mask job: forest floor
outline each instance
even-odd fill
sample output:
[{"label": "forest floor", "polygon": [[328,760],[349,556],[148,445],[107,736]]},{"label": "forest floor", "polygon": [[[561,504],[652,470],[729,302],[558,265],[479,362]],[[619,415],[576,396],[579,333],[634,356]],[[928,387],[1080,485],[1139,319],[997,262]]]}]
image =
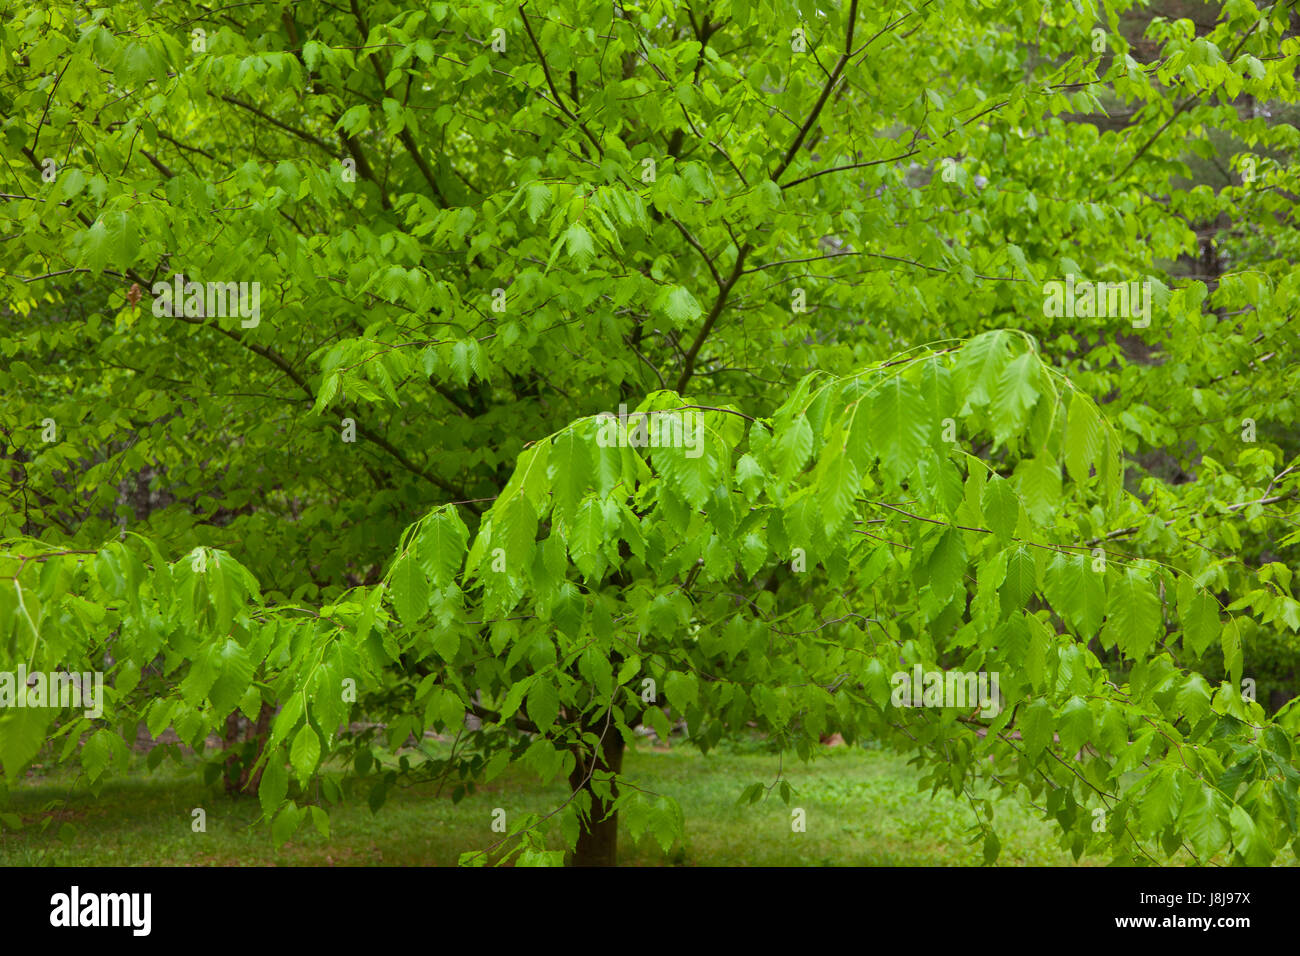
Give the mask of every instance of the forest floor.
[{"label": "forest floor", "polygon": [[[490,828],[496,807],[509,814],[550,812],[568,795],[561,780],[542,787],[533,773],[516,767],[456,803],[430,783],[394,789],[377,815],[370,811],[363,791],[331,810],[329,840],[305,821],[291,840],[276,850],[254,796],[232,801],[218,785],[205,786],[200,773],[166,761],[156,770],[109,781],[95,795],[69,771],[43,777],[32,775],[12,789],[6,810],[18,813],[25,825],[17,831],[0,826],[0,866],[183,865],[248,866],[456,865],[461,852],[486,848],[501,837]],[[645,743],[626,755],[624,770],[643,789],[675,797],[685,815],[686,837],[665,853],[651,834],[634,843],[621,820],[620,863],[626,865],[743,866],[980,866],[983,846],[970,804],[944,792],[918,791],[919,774],[901,756],[865,747],[827,747],[811,765],[786,759],[783,776],[795,791],[788,808],[774,790],[757,804],[737,806],[740,791],[752,783],[772,784],[779,769],[778,758],[746,746],[703,755],[688,746],[654,747]],[[997,832],[1002,845],[999,866],[1076,865],[1039,812],[1009,799],[995,799]],[[793,807],[805,810],[806,832],[791,832]],[[205,810],[206,832],[192,831],[193,809]],[[1103,865],[1106,860],[1083,857],[1081,865]]]}]

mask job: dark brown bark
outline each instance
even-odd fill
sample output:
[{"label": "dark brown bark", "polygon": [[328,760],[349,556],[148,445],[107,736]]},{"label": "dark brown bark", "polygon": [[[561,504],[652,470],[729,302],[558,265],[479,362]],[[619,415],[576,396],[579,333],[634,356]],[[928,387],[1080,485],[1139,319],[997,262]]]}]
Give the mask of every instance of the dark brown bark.
[{"label": "dark brown bark", "polygon": [[256,722],[246,721],[237,710],[227,717],[225,747],[230,752],[225,761],[226,772],[224,780],[226,792],[233,797],[245,793],[256,793],[260,783],[262,768],[250,776],[249,768],[255,765],[266,745],[273,709],[269,704],[263,703]]},{"label": "dark brown bark", "polygon": [[[596,727],[591,730],[599,736],[604,731],[602,751],[598,756],[584,751],[575,751],[577,762],[569,777],[572,789],[585,789],[591,798],[591,814],[580,833],[576,847],[569,861],[569,866],[617,866],[617,837],[618,821],[616,812],[610,812],[609,802],[598,798],[591,790],[590,771],[620,773],[625,745],[622,736],[611,726],[606,729]],[[596,766],[589,766],[594,758]]]}]

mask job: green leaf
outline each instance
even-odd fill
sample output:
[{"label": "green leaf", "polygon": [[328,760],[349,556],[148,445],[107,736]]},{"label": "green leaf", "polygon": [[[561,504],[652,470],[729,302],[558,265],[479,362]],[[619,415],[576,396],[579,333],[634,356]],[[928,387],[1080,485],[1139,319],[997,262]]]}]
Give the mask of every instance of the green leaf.
[{"label": "green leaf", "polygon": [[217,716],[225,716],[234,710],[252,682],[254,671],[254,665],[246,649],[234,640],[228,638],[218,650],[214,664],[218,675],[207,693],[214,712]]},{"label": "green leaf", "polygon": [[1079,484],[1087,481],[1094,466],[1098,466],[1104,449],[1104,430],[1099,416],[1092,404],[1079,393],[1074,391],[1071,396],[1064,441],[1064,458],[1067,469],[1072,479]]},{"label": "green leaf", "polygon": [[671,488],[694,508],[703,508],[717,483],[723,478],[724,472],[713,452],[713,448],[706,447],[697,455],[693,454],[694,449],[682,447],[662,447],[654,450],[654,465],[661,472]]},{"label": "green leaf", "polygon": [[778,429],[773,441],[768,446],[768,454],[779,480],[787,481],[802,470],[811,456],[814,440],[812,427],[805,416],[796,415]]},{"label": "green leaf", "polygon": [[1157,835],[1167,827],[1176,817],[1181,800],[1181,789],[1177,775],[1168,765],[1156,769],[1150,776],[1150,782],[1143,794],[1140,804],[1140,815],[1142,830],[1148,835]]},{"label": "green leaf", "polygon": [[680,286],[673,286],[666,289],[656,301],[657,308],[672,326],[680,327],[693,323],[703,315],[703,308],[689,290]]},{"label": "green leaf", "polygon": [[578,270],[585,272],[596,258],[596,250],[594,242],[588,230],[581,223],[572,223],[564,233],[563,240],[567,254]]},{"label": "green leaf", "polygon": [[983,860],[985,865],[992,865],[997,859],[1000,854],[1001,847],[1000,840],[992,829],[985,831],[985,837],[983,845]]},{"label": "green leaf", "polygon": [[556,686],[544,678],[539,677],[527,691],[527,712],[530,719],[542,732],[548,731],[555,721],[559,712],[559,695]]},{"label": "green leaf", "polygon": [[1209,785],[1202,784],[1193,787],[1184,801],[1179,823],[1192,847],[1203,862],[1216,853],[1228,842],[1229,832],[1226,819],[1229,815],[1229,803]]},{"label": "green leaf", "polygon": [[1221,630],[1221,644],[1224,656],[1224,666],[1234,686],[1240,687],[1243,664],[1242,642],[1239,625],[1236,618],[1230,617],[1226,625]]},{"label": "green leaf", "polygon": [[91,781],[97,780],[109,764],[112,756],[111,731],[101,729],[93,734],[87,741],[83,747],[81,755],[81,761]]},{"label": "green leaf", "polygon": [[1029,413],[1038,399],[1038,384],[1041,371],[1040,363],[1034,353],[1026,351],[1007,364],[999,377],[995,396],[992,407],[994,436],[999,443],[1014,435],[1019,434],[1025,427]]},{"label": "green leaf", "polygon": [[1184,682],[1177,695],[1175,701],[1179,714],[1187,718],[1192,727],[1210,711],[1212,695],[1209,685],[1201,674],[1190,674]]},{"label": "green leaf", "polygon": [[1088,741],[1093,731],[1093,717],[1087,701],[1078,696],[1073,696],[1066,703],[1060,713],[1058,731],[1063,753],[1071,757]]},{"label": "green leaf", "polygon": [[516,867],[562,867],[564,863],[564,852],[560,850],[539,850],[527,849],[520,853],[515,863]]},{"label": "green leaf", "polygon": [[744,492],[751,503],[756,501],[763,485],[766,480],[766,475],[758,461],[750,453],[745,453],[737,460],[735,468],[735,477],[736,483]]},{"label": "green leaf", "polygon": [[1045,455],[1040,455],[1033,458],[1022,460],[1017,466],[1014,474],[1020,497],[1031,517],[1040,525],[1050,525],[1053,515],[1061,500],[1062,486],[1060,468],[1055,458]]},{"label": "green leaf", "polygon": [[295,832],[302,819],[303,811],[290,801],[279,813],[272,824],[272,836],[274,843],[277,847],[283,845]]},{"label": "green leaf", "polygon": [[817,489],[817,495],[821,505],[822,522],[825,532],[829,535],[839,529],[852,508],[861,486],[861,478],[851,458],[841,446],[835,445],[824,454],[813,476]]},{"label": "green leaf", "polygon": [[695,675],[672,670],[664,680],[664,688],[669,705],[673,708],[674,713],[680,716],[684,715],[686,708],[696,705],[698,701],[698,687]]},{"label": "green leaf", "polygon": [[597,574],[604,563],[602,548],[606,539],[603,510],[594,498],[588,496],[578,508],[577,519],[568,538],[569,551],[575,565],[589,578]]},{"label": "green leaf", "polygon": [[329,814],[321,807],[313,804],[310,808],[312,820],[315,827],[322,837],[328,840],[330,836]]},{"label": "green leaf", "polygon": [[484,782],[489,782],[501,774],[509,764],[511,759],[511,753],[507,750],[502,750],[493,755],[488,761],[484,769]]},{"label": "green leaf", "polygon": [[1107,611],[1105,577],[1103,572],[1093,570],[1091,560],[1084,555],[1067,556],[1058,554],[1047,568],[1045,588],[1049,600],[1056,611],[1085,641],[1095,637]]},{"label": "green leaf", "polygon": [[270,818],[279,807],[287,796],[289,779],[283,760],[282,752],[277,749],[271,752],[263,769],[258,791],[259,802],[264,814]]},{"label": "green leaf", "polygon": [[1203,655],[1219,638],[1221,630],[1218,602],[1202,588],[1198,587],[1189,576],[1181,576],[1177,588],[1178,609],[1184,646],[1197,656]]},{"label": "green leaf", "polygon": [[[468,539],[468,530],[453,506],[445,506],[428,517],[422,526],[417,543],[417,551],[422,569],[434,587],[443,588],[454,581],[465,557],[465,550]],[[407,623],[414,623],[427,605],[427,596],[423,606],[418,608],[407,607],[407,612],[418,611],[416,618],[408,618],[399,607],[399,613]],[[407,592],[406,597],[412,599],[418,604],[418,593]]]},{"label": "green leaf", "polygon": [[170,724],[173,710],[177,703],[174,699],[158,698],[150,706],[146,720],[146,726],[151,736],[155,738],[159,737]]},{"label": "green leaf", "polygon": [[500,708],[500,713],[503,720],[511,717],[517,712],[524,699],[526,693],[534,682],[539,680],[534,674],[512,684]]},{"label": "green leaf", "polygon": [[308,724],[304,724],[295,736],[290,749],[290,762],[301,785],[305,785],[317,766],[321,753],[320,741],[314,729]]},{"label": "green leaf", "polygon": [[1027,546],[1022,545],[1007,551],[1007,568],[1000,591],[1002,611],[1005,617],[1024,608],[1037,587],[1037,567],[1034,557]]},{"label": "green leaf", "polygon": [[987,524],[1003,545],[1008,544],[1014,537],[1019,520],[1021,509],[1020,502],[1010,482],[994,474],[985,485],[981,499],[981,505]]},{"label": "green leaf", "polygon": [[303,696],[299,694],[294,694],[284,701],[279,712],[272,723],[272,731],[267,747],[272,747],[280,741],[284,740],[302,718],[304,714]]},{"label": "green leaf", "polygon": [[966,566],[966,553],[961,531],[951,527],[944,530],[939,536],[924,565],[924,579],[940,599],[949,599],[961,585]]},{"label": "green leaf", "polygon": [[658,707],[650,707],[644,714],[642,719],[649,724],[661,742],[666,744],[669,740],[671,735],[671,726],[664,711]]},{"label": "green leaf", "polygon": [[399,558],[394,566],[390,581],[393,603],[399,617],[406,626],[411,627],[420,621],[427,612],[430,598],[430,589],[428,580],[419,566],[415,553],[408,551]]},{"label": "green leaf", "polygon": [[895,375],[880,386],[872,398],[869,419],[873,447],[878,451],[884,469],[898,482],[903,481],[915,468],[927,441],[927,433],[932,424],[925,419],[922,397],[916,386],[899,375]]},{"label": "green leaf", "polygon": [[1052,742],[1054,719],[1051,708],[1045,700],[1038,699],[1023,709],[1023,716],[1019,722],[1021,727],[1022,739],[1027,754],[1032,758],[1036,756]]},{"label": "green leaf", "polygon": [[552,449],[548,463],[548,476],[554,495],[555,509],[562,522],[569,524],[574,520],[579,503],[585,495],[593,474],[592,456],[586,442],[576,429],[570,428],[555,437],[552,442]]},{"label": "green leaf", "polygon": [[536,539],[538,520],[537,512],[527,495],[517,492],[513,497],[493,511],[497,523],[493,530],[493,545],[504,547],[506,562],[506,575],[520,576],[527,563]]},{"label": "green leaf", "polygon": [[542,217],[551,206],[552,200],[552,193],[548,184],[540,182],[533,182],[526,187],[526,208],[530,219],[534,224]]},{"label": "green leaf", "polygon": [[1231,835],[1234,848],[1248,866],[1269,866],[1275,855],[1267,840],[1260,834],[1255,822],[1243,808],[1234,804],[1230,812]]},{"label": "green leaf", "polygon": [[1127,568],[1110,583],[1107,606],[1107,619],[1102,638],[1104,644],[1118,646],[1122,652],[1135,659],[1145,659],[1157,640],[1163,636],[1162,617],[1160,604],[1150,580],[1131,568]]},{"label": "green leaf", "polygon": [[966,396],[966,405],[973,409],[991,403],[993,393],[1001,380],[1003,371],[1010,360],[1010,334],[1000,329],[983,333],[967,341],[958,352],[956,371],[959,391]]}]

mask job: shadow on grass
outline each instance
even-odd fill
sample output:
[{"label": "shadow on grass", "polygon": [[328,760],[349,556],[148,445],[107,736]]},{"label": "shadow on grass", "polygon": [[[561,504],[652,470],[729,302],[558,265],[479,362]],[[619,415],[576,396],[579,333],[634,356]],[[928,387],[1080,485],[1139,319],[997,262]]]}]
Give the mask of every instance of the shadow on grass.
[{"label": "shadow on grass", "polygon": [[[512,770],[456,803],[430,783],[394,789],[379,814],[371,814],[363,793],[331,809],[329,840],[305,822],[290,841],[276,850],[254,797],[234,801],[190,771],[168,766],[104,783],[97,796],[72,775],[30,777],[12,790],[8,810],[21,814],[25,828],[0,832],[0,866],[217,865],[355,866],[378,865],[453,866],[464,851],[486,848],[500,837],[490,829],[494,811],[546,814],[568,795],[560,781],[544,787],[526,770]],[[627,754],[624,770],[641,788],[676,798],[686,817],[686,838],[667,853],[648,835],[634,845],[624,826],[620,836],[620,862],[625,865],[786,866],[974,866],[982,863],[982,841],[971,842],[974,811],[948,793],[917,792],[918,774],[899,756],[864,748],[835,748],[810,765],[786,762],[783,775],[795,791],[790,804],[806,811],[806,832],[792,833],[792,814],[775,793],[754,805],[736,806],[737,797],[749,783],[773,783],[779,765],[776,756],[735,751],[704,754],[682,745],[668,750],[644,748]],[[1058,847],[1056,832],[1034,811],[1007,799],[995,801],[1002,851],[998,865],[1075,865],[1071,855]],[[206,832],[191,831],[194,808],[206,813]],[[1106,862],[1083,858],[1084,866]],[[558,832],[547,841],[558,848]]]}]

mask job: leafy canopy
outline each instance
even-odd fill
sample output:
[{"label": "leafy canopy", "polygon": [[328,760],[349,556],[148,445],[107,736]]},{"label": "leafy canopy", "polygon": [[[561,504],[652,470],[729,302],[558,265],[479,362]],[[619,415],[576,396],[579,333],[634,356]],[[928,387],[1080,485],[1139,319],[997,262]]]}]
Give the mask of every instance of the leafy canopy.
[{"label": "leafy canopy", "polygon": [[[985,784],[1043,806],[1069,849],[1142,863],[1171,854],[1263,865],[1297,842],[1297,708],[1247,689],[1295,656],[1296,363],[1296,30],[1287,4],[1104,4],[746,0],[491,3],[83,4],[50,0],[0,26],[3,273],[0,666],[108,672],[103,716],[18,706],[0,713],[0,766],[11,781],[42,752],[81,765],[92,785],[125,768],[138,723],[197,748],[232,715],[272,713],[257,794],[277,842],[359,786],[376,810],[401,778],[449,779],[455,796],[520,762],[551,781],[643,723],[667,738],[670,711],[703,750],[756,727],[776,750],[812,759],[825,733],[915,750],[927,784],[969,796],[986,860],[1000,849]],[[515,815],[499,848],[529,864],[559,861],[542,834],[553,823],[567,848],[612,809],[668,847],[683,834],[681,808],[598,767],[549,821]],[[894,706],[891,677],[916,667],[999,674],[1000,711]],[[1149,319],[1045,310],[1044,285],[1066,279],[1150,284]],[[701,451],[600,440],[619,405],[654,416],[698,415]],[[260,315],[156,307],[173,278],[260,285]],[[451,756],[398,748],[429,728],[457,738]],[[742,799],[795,795],[778,779],[738,784]],[[349,761],[344,784],[319,770],[331,756]]]}]

